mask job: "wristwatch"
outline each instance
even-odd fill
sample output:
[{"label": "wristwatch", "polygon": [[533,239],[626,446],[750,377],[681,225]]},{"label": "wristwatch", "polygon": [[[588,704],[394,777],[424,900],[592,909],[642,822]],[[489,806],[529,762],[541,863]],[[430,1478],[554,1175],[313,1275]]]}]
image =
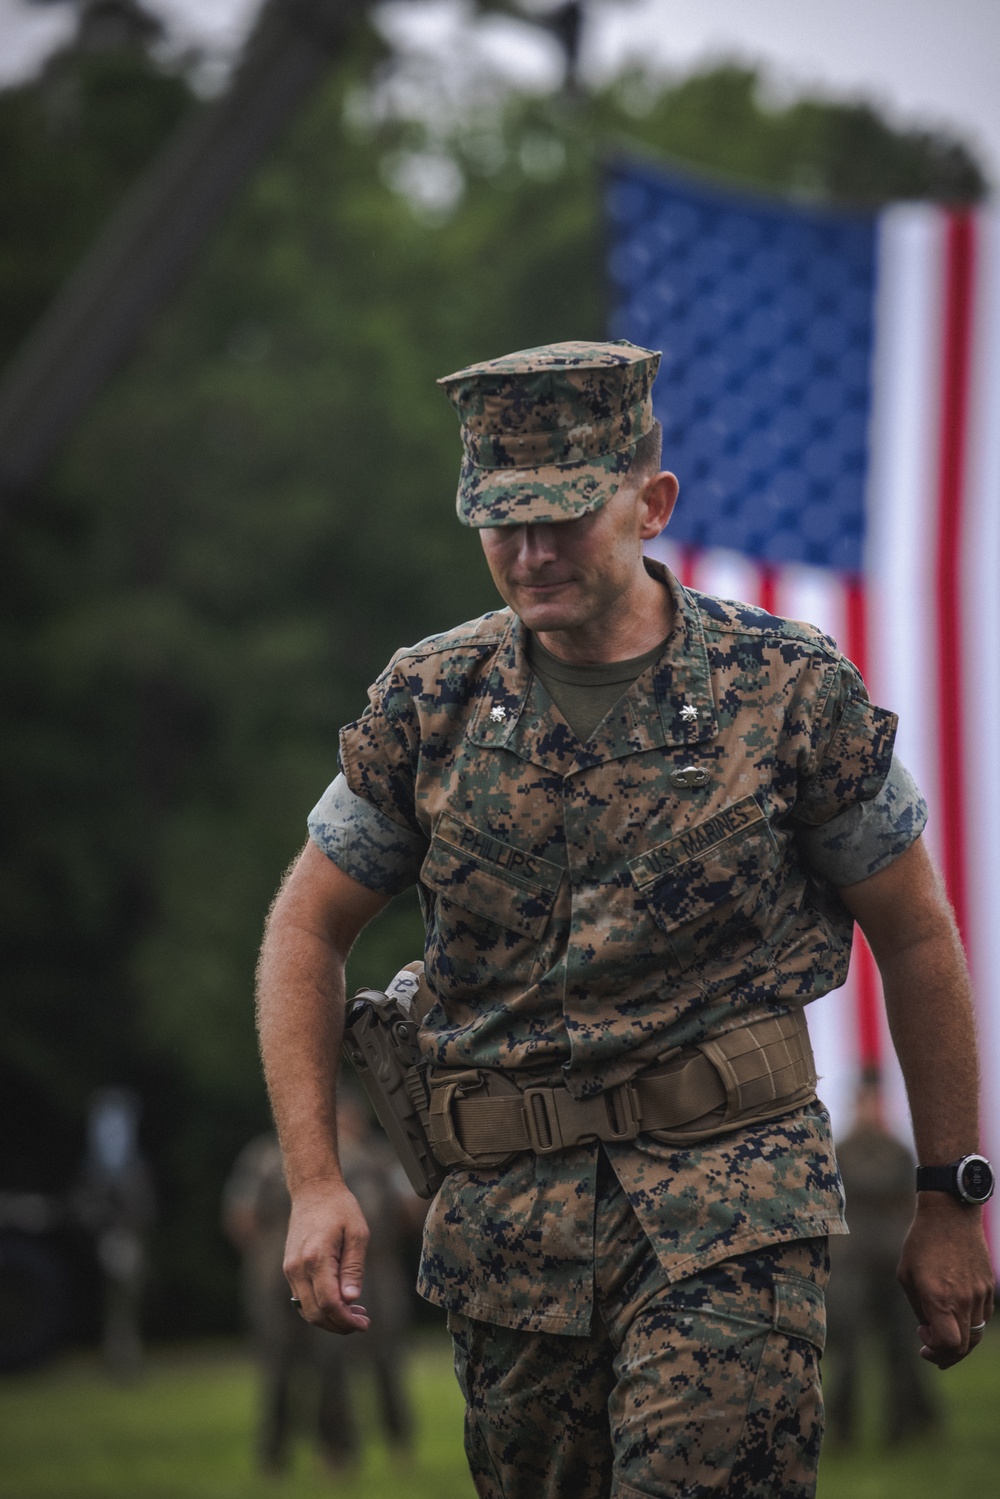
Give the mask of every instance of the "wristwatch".
[{"label": "wristwatch", "polygon": [[988,1160],[980,1154],[969,1154],[957,1161],[941,1166],[930,1166],[918,1167],[916,1173],[916,1191],[943,1191],[949,1193],[968,1205],[981,1205],[992,1197],[994,1190],[994,1173]]}]

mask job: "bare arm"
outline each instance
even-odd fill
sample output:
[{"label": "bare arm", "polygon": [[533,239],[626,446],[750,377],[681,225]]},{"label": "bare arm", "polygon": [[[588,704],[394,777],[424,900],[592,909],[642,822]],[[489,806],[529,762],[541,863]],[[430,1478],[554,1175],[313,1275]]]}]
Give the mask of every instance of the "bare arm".
[{"label": "bare arm", "polygon": [[[978,1075],[975,1032],[968,974],[961,943],[945,893],[920,838],[903,855],[873,877],[842,889],[839,893],[867,936],[881,973],[891,1034],[906,1084],[919,1160],[924,1165],[946,1164],[978,1149]],[[918,1193],[916,1213],[903,1250],[898,1276],[918,1318],[924,1357],[944,1368],[962,1359],[981,1338],[969,1328],[992,1316],[994,1278],[983,1230],[981,1208],[962,1204],[945,1192]]]},{"label": "bare arm", "polygon": [[281,1141],[292,1207],[284,1269],[307,1320],[341,1334],[367,1328],[369,1319],[359,1303],[368,1233],[359,1205],[344,1183],[337,1151],[335,1091],[344,1017],[344,962],[357,935],[387,902],[387,897],[358,884],[309,841],[290,872],[269,914],[258,969],[258,1030],[266,1079]]}]

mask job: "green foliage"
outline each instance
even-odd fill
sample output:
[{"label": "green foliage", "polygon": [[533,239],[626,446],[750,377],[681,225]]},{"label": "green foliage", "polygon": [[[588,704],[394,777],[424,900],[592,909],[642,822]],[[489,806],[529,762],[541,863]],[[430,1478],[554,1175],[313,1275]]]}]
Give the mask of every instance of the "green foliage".
[{"label": "green foliage", "polygon": [[974,157],[958,140],[924,130],[895,131],[869,104],[836,104],[805,99],[782,108],[771,108],[762,100],[755,73],[737,66],[726,66],[688,79],[667,90],[651,90],[648,80],[634,73],[614,83],[599,100],[604,129],[623,129],[628,135],[693,166],[784,193],[847,204],[871,206],[891,200],[921,198],[953,202],[975,201],[983,195],[986,183]]},{"label": "green foliage", "polygon": [[[868,110],[809,103],[774,112],[759,104],[752,75],[729,68],[662,89],[629,77],[590,99],[508,96],[445,128],[363,108],[382,53],[363,31],[239,197],[140,354],[87,415],[45,492],[19,517],[0,558],[0,613],[6,638],[0,673],[9,726],[1,745],[6,1018],[0,1079],[22,1125],[0,1150],[0,1186],[56,1188],[67,1183],[78,1160],[87,1092],[110,1081],[133,1084],[147,1101],[144,1134],[162,1199],[154,1253],[153,1326],[174,1330],[232,1325],[232,1265],[215,1227],[221,1183],[239,1147],[266,1119],[252,1028],[252,970],[264,914],[280,875],[305,837],[304,815],[336,771],[337,727],[363,710],[366,688],[395,648],[494,606],[477,539],[454,522],[458,432],[434,379],[468,361],[556,338],[600,336],[603,324],[598,178],[602,153],[624,132],[644,146],[769,187],[867,199],[913,191],[976,195],[982,178],[960,146],[895,133]],[[0,142],[19,207],[0,210],[0,284],[22,307],[0,335],[10,347],[166,126],[187,106],[184,86],[132,58],[80,61],[76,135],[51,135],[47,80],[0,98]],[[364,935],[350,964],[352,982],[383,982],[420,948],[419,916],[410,897],[394,904]],[[421,211],[388,185],[400,166],[429,151],[454,162],[465,188],[450,211]]]},{"label": "green foliage", "polygon": [[0,93],[0,234],[0,364],[10,357],[123,193],[190,107],[192,95],[182,78],[158,70],[141,51],[81,54],[69,50],[52,61],[41,80]]}]

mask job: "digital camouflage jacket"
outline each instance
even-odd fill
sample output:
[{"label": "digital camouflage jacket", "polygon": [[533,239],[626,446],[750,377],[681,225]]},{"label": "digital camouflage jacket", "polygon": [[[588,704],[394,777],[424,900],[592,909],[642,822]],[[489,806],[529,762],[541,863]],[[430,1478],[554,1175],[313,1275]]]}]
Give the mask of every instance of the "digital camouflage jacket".
[{"label": "digital camouflage jacket", "polygon": [[[565,1085],[580,1098],[632,1077],[674,1048],[825,994],[846,979],[853,925],[844,905],[804,863],[798,833],[877,795],[890,765],[896,717],[870,704],[857,671],[817,629],[683,589],[665,569],[647,564],[674,596],[675,622],[659,659],[633,684],[585,745],[578,742],[528,665],[521,621],[505,609],[399,652],[371,690],[369,709],[341,734],[341,766],[351,791],[379,814],[380,837],[423,852],[418,883],[426,921],[425,972],[438,1001],[424,1021],[421,1046],[436,1066],[502,1069]],[[453,1169],[430,1210],[419,1288],[431,1301],[504,1325],[563,1332],[586,1332],[592,1313],[590,1251],[597,1146],[581,1146],[552,1157],[521,1156],[504,1168]],[[841,1192],[824,1109],[818,1106],[680,1152],[649,1137],[605,1148],[671,1279],[766,1242],[842,1231]],[[343,867],[373,888],[385,888],[375,867],[367,876],[363,839]]]}]

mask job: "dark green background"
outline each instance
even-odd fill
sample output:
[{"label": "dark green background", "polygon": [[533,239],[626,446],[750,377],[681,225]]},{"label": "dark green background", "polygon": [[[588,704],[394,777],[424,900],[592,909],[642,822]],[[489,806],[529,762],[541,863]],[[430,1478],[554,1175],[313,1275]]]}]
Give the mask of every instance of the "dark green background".
[{"label": "dark green background", "polygon": [[[977,198],[985,186],[973,158],[955,141],[890,129],[870,108],[808,102],[777,111],[760,106],[752,73],[728,67],[668,85],[632,75],[591,96],[509,97],[430,140],[421,122],[397,117],[362,126],[359,101],[393,63],[373,34],[362,28],[233,205],[186,284],[78,428],[41,489],[5,525],[0,560],[3,829],[0,877],[4,1009],[0,1085],[7,1120],[0,1140],[0,1189],[65,1190],[81,1159],[86,1101],[95,1086],[127,1082],[144,1097],[143,1139],[160,1191],[148,1311],[152,1331],[177,1333],[231,1327],[237,1311],[232,1257],[216,1229],[220,1186],[237,1150],[267,1119],[252,1030],[252,976],[262,920],[281,873],[303,840],[305,814],[334,773],[338,725],[362,710],[367,685],[395,648],[478,613],[495,602],[476,539],[454,521],[458,429],[434,379],[466,363],[552,339],[602,337],[604,326],[599,185],[601,157],[630,143],[734,179],[808,197],[866,204],[897,197]],[[133,51],[58,57],[40,80],[0,96],[0,357],[8,358],[119,197],[193,103],[187,83]],[[416,903],[400,900],[363,937],[352,961],[353,982],[381,983],[420,949]],[[421,214],[389,186],[401,159],[430,148],[459,164],[465,189],[449,214]]]}]

